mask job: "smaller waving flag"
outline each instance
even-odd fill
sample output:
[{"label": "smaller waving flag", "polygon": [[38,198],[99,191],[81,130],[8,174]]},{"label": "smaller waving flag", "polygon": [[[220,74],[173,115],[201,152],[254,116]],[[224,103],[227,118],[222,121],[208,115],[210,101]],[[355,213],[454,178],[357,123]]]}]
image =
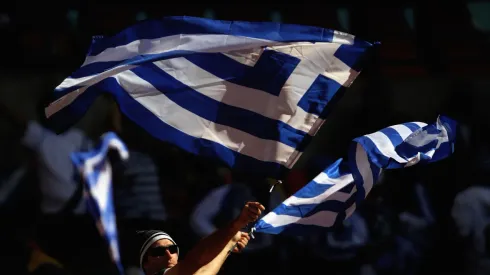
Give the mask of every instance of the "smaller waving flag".
[{"label": "smaller waving flag", "polygon": [[90,213],[96,220],[96,225],[99,232],[108,242],[110,255],[122,275],[124,273],[120,259],[115,211],[114,209],[112,189],[112,170],[108,157],[109,149],[115,149],[119,154],[122,159],[129,159],[129,153],[123,142],[113,133],[109,132],[102,136],[100,144],[93,150],[86,152],[76,152],[72,153],[71,158],[78,170],[85,185],[85,199],[87,203],[87,208]]},{"label": "smaller waving flag", "polygon": [[437,161],[447,157],[452,154],[454,146],[456,122],[441,115],[434,124],[429,125],[419,122],[406,123],[389,127],[376,132],[354,139],[349,154],[349,160],[340,159],[332,164],[305,186],[257,222],[253,231],[274,234],[282,233],[300,235],[311,230],[324,230],[335,226],[341,223],[354,212],[356,205],[363,201],[378,179],[383,169],[394,169],[407,167],[419,163],[428,163]]}]

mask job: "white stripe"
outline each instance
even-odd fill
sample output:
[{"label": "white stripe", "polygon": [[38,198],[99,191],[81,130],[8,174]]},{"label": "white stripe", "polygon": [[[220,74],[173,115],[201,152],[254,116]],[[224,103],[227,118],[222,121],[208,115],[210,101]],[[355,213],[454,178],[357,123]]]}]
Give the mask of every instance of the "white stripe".
[{"label": "white stripe", "polygon": [[325,227],[329,227],[333,226],[336,220],[338,213],[330,211],[319,211],[311,216],[302,218],[294,216],[286,215],[279,215],[273,212],[268,213],[262,220],[273,227],[278,227],[287,225],[291,224],[314,225]]},{"label": "white stripe", "polygon": [[63,88],[80,85],[85,86],[67,94],[53,102],[49,106],[45,108],[45,114],[47,118],[64,108],[70,104],[79,96],[84,93],[86,89],[90,86],[95,84],[111,76],[123,71],[132,69],[138,66],[132,65],[124,65],[122,66],[115,67],[96,75],[88,77],[77,79],[73,79],[69,78],[65,79],[61,85],[56,88],[58,88],[65,83],[67,83],[67,86]]},{"label": "white stripe", "polygon": [[262,218],[263,221],[269,224],[273,227],[277,227],[290,224],[295,223],[301,219],[301,217],[292,216],[288,215],[279,215],[272,211]]},{"label": "white stripe", "polygon": [[[283,204],[288,205],[293,205],[291,206],[309,203],[320,203],[327,200],[327,198],[333,196],[340,201],[345,198],[343,194],[347,195],[348,194],[338,191],[340,190],[349,184],[353,182],[353,177],[351,173],[343,176],[335,180],[331,179],[331,183],[332,187],[328,188],[325,192],[318,196],[311,198],[300,198],[293,196],[289,197],[288,199],[283,202]],[[323,171],[322,174],[326,174]]]},{"label": "white stripe", "polygon": [[68,88],[74,86],[90,86],[95,84],[103,80],[120,72],[131,69],[137,67],[137,65],[123,65],[119,66],[116,66],[98,74],[93,75],[74,79],[75,78],[67,78],[55,89],[61,89]]},{"label": "white stripe", "polygon": [[223,34],[178,34],[174,35],[152,39],[144,39],[132,41],[131,43],[112,48],[108,48],[95,56],[87,56],[85,61],[81,67],[97,62],[120,61],[132,58],[141,55],[166,53],[177,50],[200,52],[224,52],[237,51],[250,48],[258,48],[269,45],[276,45],[283,44],[280,42],[243,36],[238,36]]},{"label": "white stripe", "polygon": [[[82,66],[85,66],[97,62],[121,61],[145,54],[155,54],[168,52],[177,50],[201,52],[230,52],[253,48],[259,48],[265,46],[281,45],[285,43],[269,40],[249,37],[224,34],[179,34],[175,35],[151,39],[146,39],[136,40],[124,45],[119,46],[112,48],[108,48],[95,56],[87,56]],[[354,36],[349,34],[339,32],[335,32],[332,43],[337,44],[343,44],[352,45],[354,40]]]},{"label": "white stripe", "polygon": [[[101,211],[105,211],[107,209],[108,201],[108,197],[110,193],[111,189],[110,190],[111,184],[110,186],[111,180],[111,167],[108,161],[104,161],[103,167],[100,170],[99,175],[95,184],[91,186],[90,191],[91,194],[98,203],[100,207]],[[85,178],[88,179],[88,177]]]},{"label": "white stripe", "polygon": [[338,214],[337,212],[327,211],[320,211],[308,217],[303,218],[296,222],[296,224],[309,225],[314,225],[324,227],[332,227],[334,224],[337,218]]},{"label": "white stripe", "polygon": [[355,36],[350,34],[334,30],[334,34],[332,40],[332,42],[341,44],[352,45],[354,44]]},{"label": "white stripe", "polygon": [[[317,196],[308,198],[301,198],[293,196],[289,197],[283,204],[289,206],[297,206],[311,204],[318,204],[322,203],[326,201],[334,201],[345,202],[358,190],[355,186],[350,193],[346,193],[339,191],[334,193],[328,192],[330,189],[327,190],[323,193]],[[348,183],[354,182],[351,174],[351,179]]]},{"label": "white stripe", "polygon": [[392,143],[388,136],[381,132],[377,132],[364,136],[370,139],[381,153],[382,155],[386,157],[391,158],[400,163],[404,163],[407,161],[401,157],[396,153],[395,148]]},{"label": "white stripe", "polygon": [[295,150],[291,147],[282,143],[271,140],[261,139],[242,131],[226,126],[214,123],[196,115],[173,102],[149,83],[136,75],[131,71],[126,71],[114,76],[114,77],[128,94],[154,114],[163,122],[189,135],[197,138],[201,138],[216,142],[232,150],[259,160],[279,163],[284,165]]},{"label": "white stripe", "polygon": [[237,51],[228,51],[222,54],[244,65],[246,65],[250,67],[253,67],[257,62],[260,58],[264,50],[264,48],[252,48],[254,49],[249,49]]},{"label": "white stripe", "polygon": [[[103,162],[102,168],[101,168],[95,183],[94,185],[91,185],[90,192],[92,196],[99,204],[102,212],[107,208],[108,201],[108,197],[111,192],[112,168],[109,161],[105,160],[106,155],[105,152],[100,152],[94,156],[90,158],[85,160],[83,164],[83,177],[88,181],[93,174],[96,166]],[[116,149],[119,153],[122,159],[127,159],[129,156],[129,152],[125,148],[122,142],[118,139],[110,139],[108,144],[108,148]]]},{"label": "white stripe", "polygon": [[349,174],[343,175],[338,178],[331,178],[324,172],[322,172],[312,180],[319,184],[340,184],[346,181],[351,181],[352,179],[352,174]]},{"label": "white stripe", "polygon": [[409,128],[406,126],[402,124],[400,124],[398,125],[391,126],[388,128],[391,128],[398,132],[402,140],[405,140],[409,135],[413,133],[413,131]]},{"label": "white stripe", "polygon": [[[160,54],[176,50],[182,50],[198,52],[228,52],[244,50],[251,48],[258,48],[269,45],[279,45],[283,43],[266,40],[247,37],[227,35],[176,35],[150,40],[137,40],[125,45],[107,49],[95,56],[87,56],[83,66],[98,62],[121,61],[142,55],[151,54]],[[62,89],[74,86],[87,86],[92,85],[100,81],[90,80],[95,77],[99,78],[98,75],[104,75],[105,78],[116,73],[114,69],[121,68],[116,71],[127,70],[133,67],[132,65],[123,65],[108,70],[100,74],[79,78],[67,78],[55,89]]]},{"label": "white stripe", "polygon": [[359,171],[363,181],[363,187],[365,191],[365,197],[366,197],[372,188],[374,183],[372,171],[369,163],[367,154],[365,150],[363,148],[361,144],[357,143],[356,148],[356,152],[355,157],[356,165]]}]

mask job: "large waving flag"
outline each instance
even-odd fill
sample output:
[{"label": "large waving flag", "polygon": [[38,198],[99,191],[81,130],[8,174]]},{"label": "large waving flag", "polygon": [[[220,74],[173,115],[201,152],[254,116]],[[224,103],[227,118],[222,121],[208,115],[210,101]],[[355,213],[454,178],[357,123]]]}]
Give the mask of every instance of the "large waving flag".
[{"label": "large waving flag", "polygon": [[393,169],[407,167],[419,163],[428,163],[437,161],[447,157],[453,152],[455,138],[456,122],[441,115],[434,124],[429,125],[419,122],[406,123],[389,127],[377,132],[354,139],[347,161],[340,159],[333,163],[320,174],[300,190],[258,221],[254,230],[258,232],[277,234],[281,233],[302,234],[311,230],[324,230],[335,226],[341,223],[354,212],[356,207],[369,193],[383,169]]},{"label": "large waving flag", "polygon": [[261,23],[213,20],[184,16],[144,22],[129,28],[112,37],[95,37],[83,65],[57,87],[55,94],[58,99],[46,108],[46,114],[56,125],[69,126],[83,115],[95,98],[102,93],[108,93],[114,96],[124,114],[158,139],[172,143],[192,153],[220,159],[233,168],[246,170],[272,177],[277,177],[292,167],[305,147],[321,126],[335,101],[353,82],[361,71],[362,59],[373,45],[348,34],[316,27],[274,23]]},{"label": "large waving flag", "polygon": [[88,210],[96,221],[96,225],[102,237],[104,237],[108,243],[109,251],[111,257],[122,275],[124,272],[120,257],[115,212],[113,200],[112,183],[112,171],[108,156],[109,150],[112,149],[116,150],[122,159],[129,159],[129,153],[123,142],[113,133],[106,133],[101,139],[100,144],[93,150],[86,152],[76,152],[72,153],[71,157],[74,164],[77,168],[84,183],[84,192]]}]

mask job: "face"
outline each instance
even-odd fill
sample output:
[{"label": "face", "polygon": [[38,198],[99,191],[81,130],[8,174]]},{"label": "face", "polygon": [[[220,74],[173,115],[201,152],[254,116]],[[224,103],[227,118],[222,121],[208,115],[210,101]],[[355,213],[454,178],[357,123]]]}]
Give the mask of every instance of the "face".
[{"label": "face", "polygon": [[144,270],[160,270],[166,268],[170,268],[176,265],[178,261],[178,256],[177,252],[175,248],[175,244],[169,240],[163,239],[155,242],[148,250],[148,259],[144,265]]}]

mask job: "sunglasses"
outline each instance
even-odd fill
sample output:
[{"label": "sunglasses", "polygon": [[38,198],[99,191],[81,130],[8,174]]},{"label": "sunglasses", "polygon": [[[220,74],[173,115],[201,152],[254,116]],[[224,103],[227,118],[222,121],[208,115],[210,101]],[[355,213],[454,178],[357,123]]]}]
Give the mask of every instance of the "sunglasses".
[{"label": "sunglasses", "polygon": [[174,254],[178,252],[178,246],[176,245],[172,245],[168,246],[161,246],[150,248],[148,251],[148,255],[154,257],[167,255],[166,254],[167,249],[171,254]]}]

